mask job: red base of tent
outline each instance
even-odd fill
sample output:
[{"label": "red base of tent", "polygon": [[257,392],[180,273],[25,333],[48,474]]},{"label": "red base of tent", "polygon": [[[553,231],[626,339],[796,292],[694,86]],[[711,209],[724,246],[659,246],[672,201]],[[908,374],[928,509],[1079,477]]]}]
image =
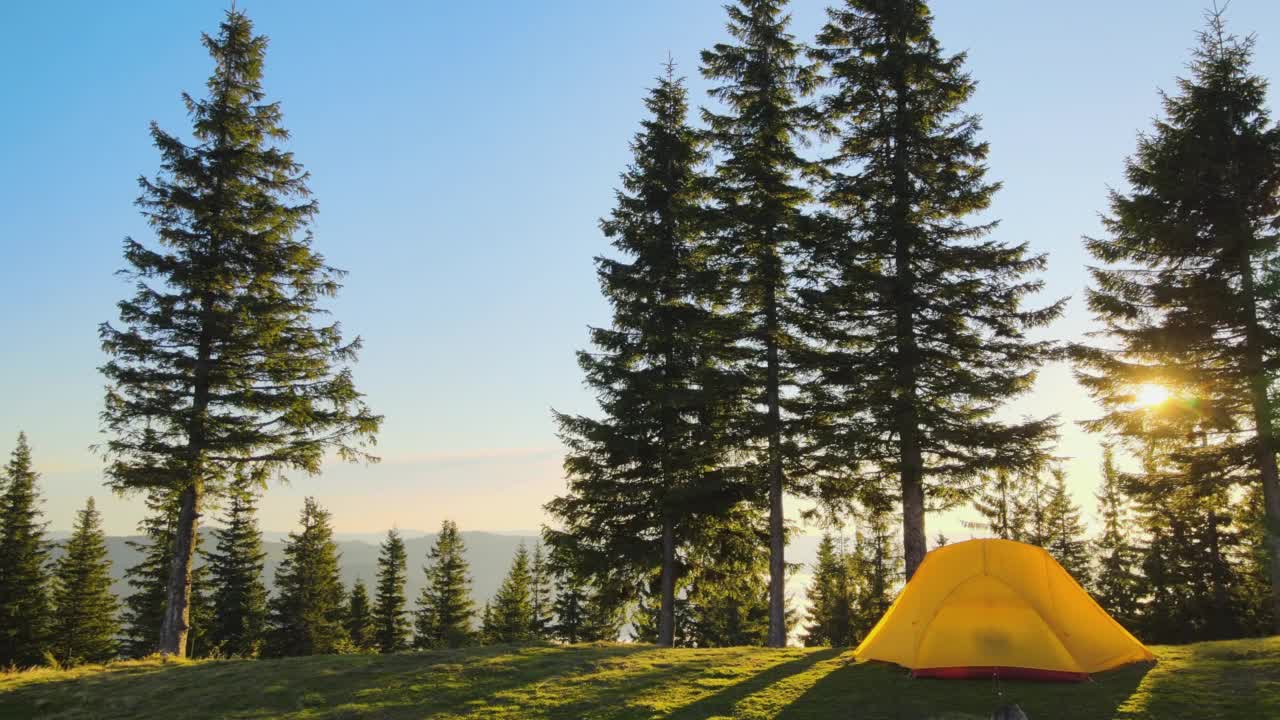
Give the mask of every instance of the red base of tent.
[{"label": "red base of tent", "polygon": [[978,679],[989,680],[996,677],[1003,680],[1017,680],[1059,682],[1082,682],[1088,680],[1088,673],[1083,673],[1027,668],[986,666],[988,667],[950,667],[914,669],[911,675],[916,678],[965,679]]}]

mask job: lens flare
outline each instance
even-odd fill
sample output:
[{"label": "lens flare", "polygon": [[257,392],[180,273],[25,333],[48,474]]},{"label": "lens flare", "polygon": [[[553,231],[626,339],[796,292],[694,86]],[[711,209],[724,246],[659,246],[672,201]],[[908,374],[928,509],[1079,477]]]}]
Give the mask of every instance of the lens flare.
[{"label": "lens flare", "polygon": [[1170,398],[1170,392],[1164,386],[1156,384],[1143,384],[1138,387],[1135,392],[1135,397],[1138,404],[1145,407],[1152,407],[1160,405]]}]

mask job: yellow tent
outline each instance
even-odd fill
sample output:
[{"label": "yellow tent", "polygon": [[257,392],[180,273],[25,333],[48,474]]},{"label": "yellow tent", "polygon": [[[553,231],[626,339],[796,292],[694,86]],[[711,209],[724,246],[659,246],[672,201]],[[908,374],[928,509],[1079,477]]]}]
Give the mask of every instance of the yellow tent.
[{"label": "yellow tent", "polygon": [[1154,656],[1113,618],[1042,548],[1008,540],[986,539],[951,544],[930,552],[889,609],[855,651],[857,659],[892,662],[911,669],[916,676],[949,677],[990,677],[1075,680],[1129,663],[1154,660]]}]

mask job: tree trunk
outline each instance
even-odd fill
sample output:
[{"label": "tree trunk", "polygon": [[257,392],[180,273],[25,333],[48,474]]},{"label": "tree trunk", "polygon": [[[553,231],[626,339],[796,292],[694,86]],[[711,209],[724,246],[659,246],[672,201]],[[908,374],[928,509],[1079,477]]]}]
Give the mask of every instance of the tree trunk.
[{"label": "tree trunk", "polygon": [[892,161],[894,202],[893,215],[893,234],[895,246],[895,329],[897,356],[897,388],[896,428],[899,438],[899,467],[902,497],[905,577],[909,581],[926,554],[926,540],[922,456],[917,408],[917,347],[914,335],[914,276],[911,261],[911,247],[915,234],[910,222],[910,180],[906,140],[911,131],[907,95],[909,91],[904,66],[907,38],[906,3],[899,3],[896,27],[888,43],[895,62],[894,92],[895,96],[895,124]]},{"label": "tree trunk", "polygon": [[777,334],[779,325],[776,290],[771,284],[766,295],[766,355],[767,369],[766,388],[768,449],[770,561],[768,647],[785,647],[787,643],[785,617],[785,547],[783,505],[784,480],[782,462],[780,403],[780,364]]},{"label": "tree trunk", "polygon": [[903,468],[902,473],[903,519],[903,543],[905,567],[905,579],[909,581],[923,560],[927,550],[926,539],[923,484],[919,473],[919,454],[915,452],[916,462],[914,470],[910,469],[907,464],[911,462],[908,451],[904,443],[902,455]]},{"label": "tree trunk", "polygon": [[161,654],[182,657],[186,655],[189,626],[189,611],[191,592],[191,571],[195,553],[198,511],[201,492],[200,481],[196,480],[182,491],[174,539],[167,590],[166,605],[161,626],[158,650]]},{"label": "tree trunk", "polygon": [[674,642],[675,562],[675,547],[673,523],[669,515],[664,517],[662,531],[662,562],[660,582],[660,612],[657,645],[664,647],[674,647]]},{"label": "tree trunk", "polygon": [[895,257],[898,293],[895,310],[895,325],[897,357],[896,389],[897,393],[896,426],[899,442],[899,468],[902,499],[903,544],[906,580],[910,580],[926,553],[926,539],[923,476],[923,459],[919,444],[919,425],[917,415],[916,345],[914,335],[914,318],[912,313],[913,277],[910,266],[909,242],[901,232],[896,241]]},{"label": "tree trunk", "polygon": [[775,451],[770,461],[770,554],[770,574],[769,597],[770,618],[768,643],[770,647],[787,647],[787,632],[785,618],[785,541],[783,515],[783,484],[780,451]]},{"label": "tree trunk", "polygon": [[1264,366],[1261,333],[1257,316],[1256,299],[1251,259],[1246,245],[1241,261],[1241,290],[1245,300],[1246,328],[1246,370],[1249,379],[1255,427],[1255,456],[1262,485],[1265,517],[1265,538],[1270,557],[1270,606],[1272,614],[1272,632],[1280,635],[1280,474],[1277,467],[1275,437]]},{"label": "tree trunk", "polygon": [[[1272,615],[1272,634],[1280,634],[1280,474],[1277,469],[1274,438],[1270,434],[1264,439],[1259,432],[1258,445],[1258,461],[1262,477],[1264,507],[1265,511],[1265,535],[1270,554],[1271,599],[1270,604]],[[1269,420],[1263,420],[1269,425]]]},{"label": "tree trunk", "polygon": [[166,605],[161,625],[158,653],[185,658],[189,626],[189,611],[191,591],[191,574],[196,544],[197,522],[204,481],[203,457],[205,440],[205,422],[210,400],[210,377],[212,350],[214,298],[207,290],[201,298],[201,329],[197,349],[194,375],[192,408],[187,429],[189,481],[180,494],[178,515],[174,536],[166,598]]}]

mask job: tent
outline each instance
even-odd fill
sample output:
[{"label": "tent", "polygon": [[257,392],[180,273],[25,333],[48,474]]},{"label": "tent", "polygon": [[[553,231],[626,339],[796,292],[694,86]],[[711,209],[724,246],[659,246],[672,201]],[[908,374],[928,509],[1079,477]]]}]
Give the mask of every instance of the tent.
[{"label": "tent", "polygon": [[857,660],[883,660],[910,668],[916,677],[1084,680],[1091,674],[1134,662],[1155,660],[1152,653],[1101,608],[1077,582],[1042,548],[1010,540],[980,539],[944,546],[929,553],[895,601],[855,651]]}]

